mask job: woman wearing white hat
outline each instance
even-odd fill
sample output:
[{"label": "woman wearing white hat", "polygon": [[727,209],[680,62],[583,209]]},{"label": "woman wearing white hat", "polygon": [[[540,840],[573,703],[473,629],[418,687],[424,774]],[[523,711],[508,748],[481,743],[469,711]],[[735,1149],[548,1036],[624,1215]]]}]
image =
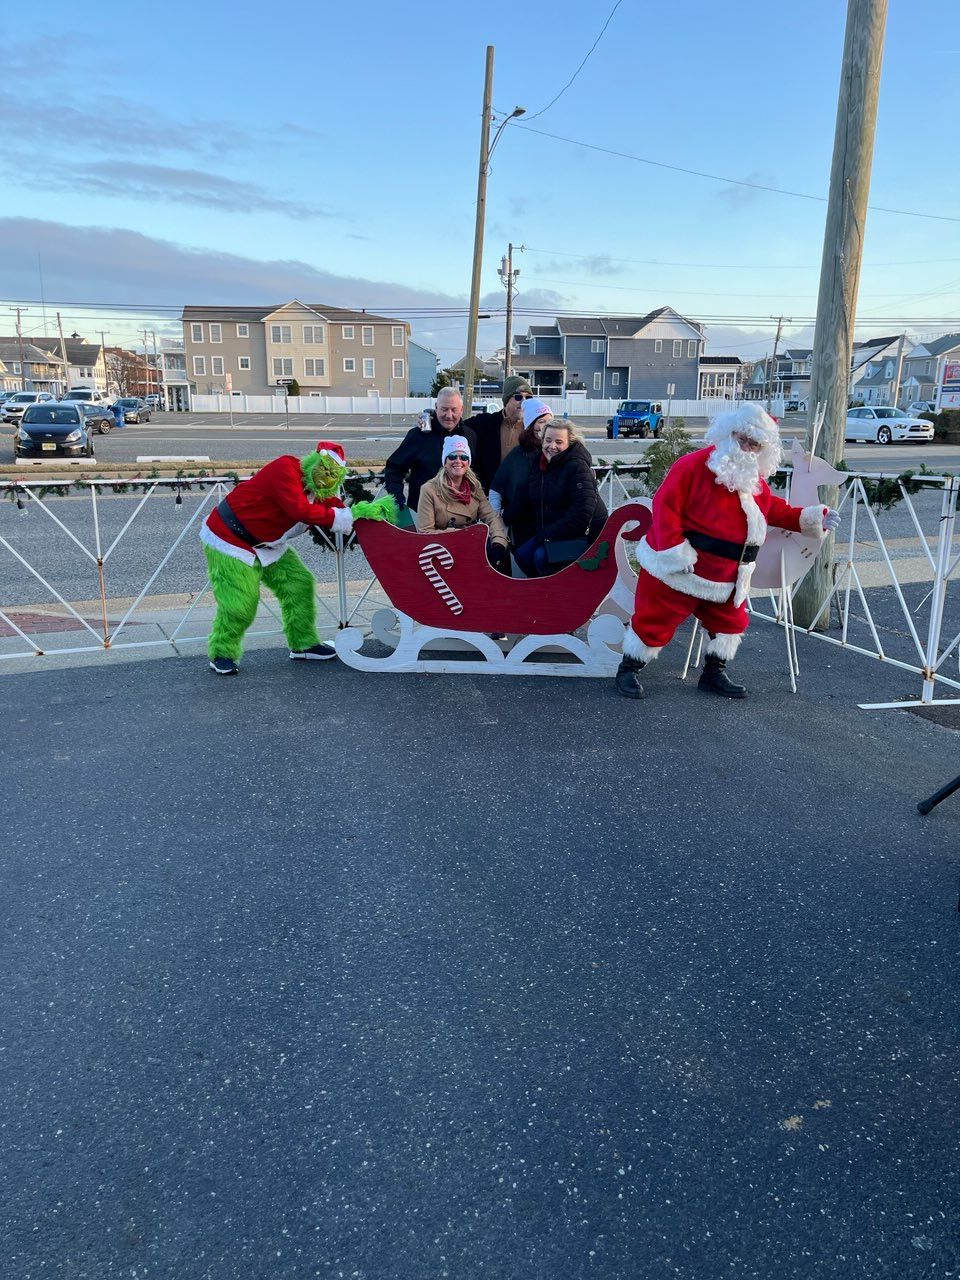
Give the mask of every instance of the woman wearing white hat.
[{"label": "woman wearing white hat", "polygon": [[500,517],[493,509],[477,477],[471,468],[472,454],[469,442],[464,436],[451,435],[444,441],[441,471],[421,488],[417,513],[417,526],[420,533],[445,532],[483,522],[489,528],[488,555],[492,564],[497,567],[508,562],[508,542],[506,530]]}]

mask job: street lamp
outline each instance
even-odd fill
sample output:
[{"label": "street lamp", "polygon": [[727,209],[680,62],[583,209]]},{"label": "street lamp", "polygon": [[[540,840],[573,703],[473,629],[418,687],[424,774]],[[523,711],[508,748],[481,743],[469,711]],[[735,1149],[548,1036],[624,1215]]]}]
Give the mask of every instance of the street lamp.
[{"label": "street lamp", "polygon": [[486,184],[490,158],[505,127],[510,120],[525,113],[525,108],[518,106],[500,122],[491,144],[490,133],[492,118],[492,98],[494,46],[487,46],[481,135],[472,277],[464,376],[464,392],[472,398],[477,335],[485,214]]}]

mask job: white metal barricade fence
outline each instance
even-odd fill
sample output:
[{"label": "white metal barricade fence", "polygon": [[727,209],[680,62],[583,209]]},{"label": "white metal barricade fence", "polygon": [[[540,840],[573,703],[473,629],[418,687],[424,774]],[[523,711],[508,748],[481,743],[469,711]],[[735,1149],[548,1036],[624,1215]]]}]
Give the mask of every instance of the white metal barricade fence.
[{"label": "white metal barricade fence", "polygon": [[[193,624],[214,606],[197,537],[201,521],[237,480],[231,476],[56,482],[30,479],[0,482],[0,668],[12,659],[205,644],[209,627]],[[870,476],[852,473],[840,500],[844,522],[836,542],[833,584],[818,605],[818,622],[830,623],[829,629],[808,631],[816,639],[917,675],[921,681],[917,704],[933,703],[938,692],[960,693],[960,622],[955,585],[960,558],[956,527],[960,477],[923,476],[921,486],[901,479],[896,531],[881,528],[891,513],[879,515],[871,505]],[[297,546],[321,581],[317,596],[322,616],[331,627],[345,627],[364,619],[364,609],[377,603],[381,589],[351,537],[323,535],[327,549],[311,555],[312,542],[303,538]],[[610,509],[640,492],[644,467],[617,465],[596,468],[602,495]],[[793,620],[791,591],[752,597],[753,616],[799,632]],[[163,586],[179,588],[163,600],[175,599],[163,638],[138,638],[134,633]],[[151,508],[163,503],[164,527],[138,542],[134,566],[119,573],[124,547],[134,541]],[[279,615],[268,593],[263,594],[263,610],[249,635],[280,635]],[[134,488],[130,509],[104,519],[110,499]],[[43,533],[24,538],[20,514],[39,516]],[[70,633],[67,641],[45,644],[42,636],[55,632],[58,618]]]}]

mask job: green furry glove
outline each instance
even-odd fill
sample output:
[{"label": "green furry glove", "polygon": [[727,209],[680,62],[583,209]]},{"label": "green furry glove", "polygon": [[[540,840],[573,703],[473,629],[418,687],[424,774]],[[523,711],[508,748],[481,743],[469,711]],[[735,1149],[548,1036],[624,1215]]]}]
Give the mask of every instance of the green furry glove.
[{"label": "green furry glove", "polygon": [[355,502],[350,509],[354,519],[366,519],[384,521],[396,525],[398,517],[398,508],[395,498],[391,495],[384,495],[374,500]]}]

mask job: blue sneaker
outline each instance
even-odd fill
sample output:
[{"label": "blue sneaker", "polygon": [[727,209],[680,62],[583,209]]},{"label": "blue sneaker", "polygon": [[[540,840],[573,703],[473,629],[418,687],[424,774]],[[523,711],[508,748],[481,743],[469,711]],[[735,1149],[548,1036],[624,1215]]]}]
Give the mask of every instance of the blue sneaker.
[{"label": "blue sneaker", "polygon": [[234,675],[238,674],[239,669],[237,665],[233,660],[223,657],[216,657],[211,660],[209,664],[210,668],[219,675]]},{"label": "blue sneaker", "polygon": [[298,651],[290,651],[289,656],[291,660],[328,660],[336,657],[336,650],[332,646],[321,643],[304,650]]}]

